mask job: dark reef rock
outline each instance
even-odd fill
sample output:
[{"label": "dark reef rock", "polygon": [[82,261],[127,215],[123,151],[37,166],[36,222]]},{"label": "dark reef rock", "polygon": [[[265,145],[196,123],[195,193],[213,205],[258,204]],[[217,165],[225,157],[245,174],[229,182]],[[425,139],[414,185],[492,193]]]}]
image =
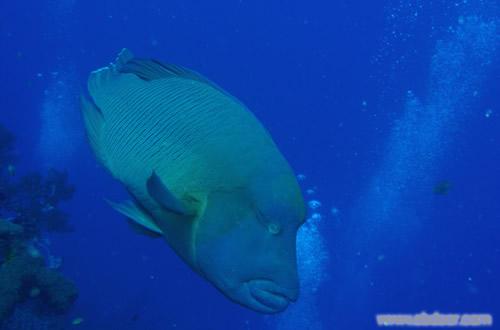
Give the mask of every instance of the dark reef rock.
[{"label": "dark reef rock", "polygon": [[[0,310],[0,320],[4,319],[9,315],[16,303],[21,302],[28,298],[33,298],[40,299],[40,305],[54,313],[64,313],[70,307],[77,297],[78,293],[74,284],[52,269],[46,268],[43,258],[32,256],[27,253],[23,253],[6,260],[0,269]],[[32,292],[37,292],[35,296]]]},{"label": "dark reef rock", "polygon": [[74,186],[68,183],[68,176],[66,172],[50,169],[45,176],[39,173],[33,173],[18,177],[15,168],[14,145],[15,137],[0,124],[0,216],[7,214],[15,215],[13,222],[22,226],[28,239],[35,237],[44,230],[63,232],[73,230],[68,223],[69,215],[58,208],[60,202],[71,199],[75,190]]},{"label": "dark reef rock", "polygon": [[14,146],[15,140],[14,135],[7,130],[4,126],[0,125],[0,166],[7,168],[5,165],[14,160]]},{"label": "dark reef rock", "polygon": [[64,315],[60,315],[34,314],[33,311],[37,309],[36,303],[30,300],[27,301],[16,305],[16,306],[12,314],[6,322],[0,326],[0,330],[68,330],[67,320],[65,320]]},{"label": "dark reef rock", "polygon": [[38,173],[34,173],[19,177],[15,172],[14,145],[15,137],[0,125],[0,330],[3,324],[19,324],[14,322],[10,318],[21,314],[11,313],[23,305],[24,317],[29,314],[26,310],[31,307],[34,319],[43,315],[54,315],[66,312],[72,305],[78,295],[78,291],[74,283],[67,279],[55,269],[48,267],[45,259],[35,246],[40,241],[41,235],[44,231],[67,231],[72,229],[68,223],[69,215],[58,208],[60,202],[71,198],[74,192],[74,186],[68,183],[68,173],[50,169],[45,176]]},{"label": "dark reef rock", "polygon": [[23,233],[23,229],[21,226],[17,225],[5,220],[0,219],[0,256],[2,256],[2,259],[0,259],[0,266],[2,265],[1,261],[6,258],[7,255],[13,251],[17,250],[20,242],[19,239]]},{"label": "dark reef rock", "polygon": [[60,202],[71,198],[74,192],[74,186],[67,183],[67,173],[51,169],[45,177],[37,173],[29,174],[20,178],[18,181],[10,182],[1,189],[7,197],[4,201],[0,201],[0,208],[17,216],[13,222],[23,227],[26,235],[33,237],[37,236],[41,230],[45,230],[63,232],[72,230],[72,228],[68,223],[69,215],[57,208]]},{"label": "dark reef rock", "polygon": [[22,227],[0,219],[0,239],[3,243],[3,261],[0,265],[0,322],[8,317],[16,304],[29,298],[40,299],[40,305],[52,313],[62,313],[68,310],[77,297],[78,293],[76,286],[56,271],[46,267],[45,260],[26,242],[20,239],[22,236]]},{"label": "dark reef rock", "polygon": [[23,228],[20,226],[16,224],[10,222],[3,219],[0,219],[0,239],[11,239],[15,237],[19,237],[23,232]]}]

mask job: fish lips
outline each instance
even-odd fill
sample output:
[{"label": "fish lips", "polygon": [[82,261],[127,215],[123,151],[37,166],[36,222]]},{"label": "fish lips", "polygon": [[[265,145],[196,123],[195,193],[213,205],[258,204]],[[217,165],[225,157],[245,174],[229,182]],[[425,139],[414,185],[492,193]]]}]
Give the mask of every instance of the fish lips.
[{"label": "fish lips", "polygon": [[259,312],[271,314],[284,311],[288,306],[290,302],[296,301],[297,297],[297,290],[290,290],[282,287],[269,280],[258,279],[246,282],[245,285],[249,293],[248,301],[251,308]]}]

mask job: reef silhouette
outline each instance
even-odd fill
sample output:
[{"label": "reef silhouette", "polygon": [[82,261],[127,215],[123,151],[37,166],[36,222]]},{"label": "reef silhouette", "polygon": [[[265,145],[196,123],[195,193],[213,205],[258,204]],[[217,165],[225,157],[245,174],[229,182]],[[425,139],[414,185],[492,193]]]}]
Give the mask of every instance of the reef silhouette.
[{"label": "reef silhouette", "polygon": [[67,173],[51,169],[45,175],[35,173],[19,176],[16,172],[15,136],[0,124],[0,329],[4,329],[7,323],[12,323],[11,317],[17,306],[29,304],[33,315],[55,315],[65,313],[72,306],[78,295],[78,290],[74,283],[62,275],[58,270],[61,261],[47,253],[46,242],[42,235],[48,231],[66,232],[73,230],[68,221],[70,216],[58,208],[60,202],[71,198],[76,188],[68,182]]}]

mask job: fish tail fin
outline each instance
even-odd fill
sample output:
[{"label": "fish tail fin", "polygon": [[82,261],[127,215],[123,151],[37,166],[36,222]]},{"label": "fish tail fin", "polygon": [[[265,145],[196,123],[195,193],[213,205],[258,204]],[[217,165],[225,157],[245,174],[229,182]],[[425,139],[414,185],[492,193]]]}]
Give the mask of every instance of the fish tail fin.
[{"label": "fish tail fin", "polygon": [[87,133],[87,136],[92,149],[99,161],[103,164],[105,164],[105,158],[100,146],[102,126],[103,126],[104,120],[103,116],[101,112],[94,103],[90,101],[87,97],[82,94],[80,98],[81,109]]}]

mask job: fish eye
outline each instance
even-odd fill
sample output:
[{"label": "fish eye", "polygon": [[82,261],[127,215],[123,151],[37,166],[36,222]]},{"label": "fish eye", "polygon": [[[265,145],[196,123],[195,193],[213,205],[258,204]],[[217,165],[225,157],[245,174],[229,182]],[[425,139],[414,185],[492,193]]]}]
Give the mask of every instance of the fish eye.
[{"label": "fish eye", "polygon": [[258,221],[266,228],[269,233],[273,235],[277,235],[280,233],[282,229],[280,224],[273,222],[268,221],[264,215],[261,211],[257,209],[257,213],[256,211]]}]

